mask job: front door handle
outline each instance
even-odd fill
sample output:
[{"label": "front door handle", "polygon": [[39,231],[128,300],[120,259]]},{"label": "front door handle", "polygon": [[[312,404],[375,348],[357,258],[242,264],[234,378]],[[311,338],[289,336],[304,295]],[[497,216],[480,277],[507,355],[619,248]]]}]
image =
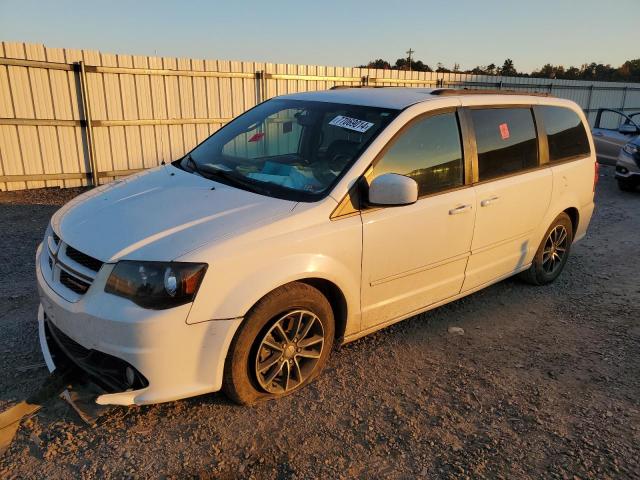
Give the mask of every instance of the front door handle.
[{"label": "front door handle", "polygon": [[470,211],[472,208],[472,206],[467,204],[468,205],[461,205],[450,210],[449,211],[449,215],[454,215],[464,213]]},{"label": "front door handle", "polygon": [[594,131],[593,136],[597,136],[600,137],[604,135],[600,132],[595,132]]},{"label": "front door handle", "polygon": [[499,201],[499,197],[497,196],[493,196],[491,197],[481,201],[481,207],[485,207],[498,202]]}]

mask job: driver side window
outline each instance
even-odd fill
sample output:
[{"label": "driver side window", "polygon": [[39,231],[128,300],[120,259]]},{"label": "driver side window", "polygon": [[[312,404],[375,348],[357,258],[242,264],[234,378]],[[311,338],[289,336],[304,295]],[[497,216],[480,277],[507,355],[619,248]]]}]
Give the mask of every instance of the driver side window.
[{"label": "driver side window", "polygon": [[419,196],[428,195],[464,185],[464,165],[460,133],[456,112],[450,112],[430,116],[416,121],[412,124],[398,137],[374,166],[372,178],[388,173],[402,174],[411,178],[417,182]]},{"label": "driver side window", "polygon": [[629,122],[629,119],[621,113],[609,110],[605,110],[601,112],[599,120],[598,128],[609,130],[617,130],[624,124]]}]

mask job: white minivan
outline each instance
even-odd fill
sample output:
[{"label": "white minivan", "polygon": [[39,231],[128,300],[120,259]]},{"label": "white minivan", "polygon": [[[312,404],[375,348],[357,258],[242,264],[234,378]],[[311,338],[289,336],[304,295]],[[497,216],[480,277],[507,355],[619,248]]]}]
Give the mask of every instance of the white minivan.
[{"label": "white minivan", "polygon": [[74,364],[104,390],[97,403],[126,405],[163,402],[220,390],[242,405],[289,394],[312,381],[325,366],[333,347],[464,296],[518,273],[535,285],[551,283],[565,267],[572,243],[584,237],[592,215],[597,168],[592,140],[584,114],[574,102],[549,97],[451,89],[355,88],[285,95],[265,102],[237,117],[178,161],[93,189],[70,202],[54,214],[35,259],[41,304],[38,315],[41,346],[49,369]]}]

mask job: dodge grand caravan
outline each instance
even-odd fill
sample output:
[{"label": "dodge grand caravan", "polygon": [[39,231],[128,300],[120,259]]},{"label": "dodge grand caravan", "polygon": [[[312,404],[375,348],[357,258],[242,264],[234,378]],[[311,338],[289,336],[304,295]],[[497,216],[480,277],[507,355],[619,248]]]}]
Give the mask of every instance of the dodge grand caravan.
[{"label": "dodge grand caravan", "polygon": [[234,119],[178,161],[100,187],[79,196],[54,214],[35,259],[41,304],[38,313],[41,346],[49,369],[72,361],[105,391],[95,400],[101,404],[144,404],[163,402],[221,390],[242,405],[291,393],[312,381],[324,367],[335,344],[348,342],[391,324],[472,293],[517,273],[537,286],[554,281],[565,266],[572,244],[584,236],[591,218],[597,173],[593,143],[584,114],[575,103],[549,97],[440,89],[365,88],[294,94],[268,100]]}]

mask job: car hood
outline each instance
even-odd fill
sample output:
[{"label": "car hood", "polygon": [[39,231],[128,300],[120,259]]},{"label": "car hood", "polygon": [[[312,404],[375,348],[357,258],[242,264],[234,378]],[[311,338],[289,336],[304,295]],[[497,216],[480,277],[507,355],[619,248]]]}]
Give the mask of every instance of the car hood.
[{"label": "car hood", "polygon": [[212,181],[167,165],[102,186],[77,197],[55,213],[52,219],[52,227],[63,241],[84,253],[106,262],[127,259],[169,261],[206,244],[289,214],[295,206],[295,202],[260,195]]}]

